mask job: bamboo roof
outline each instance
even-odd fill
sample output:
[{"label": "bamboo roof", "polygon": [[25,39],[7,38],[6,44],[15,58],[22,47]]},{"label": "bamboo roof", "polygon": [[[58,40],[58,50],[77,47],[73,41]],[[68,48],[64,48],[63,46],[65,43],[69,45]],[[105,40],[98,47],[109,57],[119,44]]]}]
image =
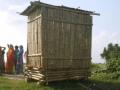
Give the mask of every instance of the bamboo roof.
[{"label": "bamboo roof", "polygon": [[83,9],[74,8],[63,6],[57,6],[44,3],[43,3],[39,1],[35,1],[30,3],[32,4],[29,6],[21,13],[19,14],[27,16],[37,8],[40,7],[38,8],[42,7],[46,7],[55,8],[60,8],[66,10],[72,11],[80,13],[88,14],[93,15],[101,15],[98,13],[96,13],[92,11],[82,10]]}]

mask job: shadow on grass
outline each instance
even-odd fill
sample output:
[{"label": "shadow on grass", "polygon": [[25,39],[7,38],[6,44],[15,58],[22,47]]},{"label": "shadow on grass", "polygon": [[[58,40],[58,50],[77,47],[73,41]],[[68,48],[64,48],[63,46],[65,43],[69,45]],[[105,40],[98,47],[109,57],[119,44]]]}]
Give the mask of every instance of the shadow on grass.
[{"label": "shadow on grass", "polygon": [[120,90],[120,81],[115,80],[117,81],[113,80],[106,81],[104,80],[101,81],[97,80],[91,80],[91,84],[92,82],[93,84],[92,88],[91,86],[92,90],[97,90],[95,89],[100,90]]},{"label": "shadow on grass", "polygon": [[85,88],[80,85],[81,81],[76,80],[78,81],[74,80],[66,80],[66,81],[52,82],[51,82],[47,85],[52,88],[54,89],[52,90],[85,90]]},{"label": "shadow on grass", "polygon": [[120,90],[120,82],[116,82],[110,81],[108,82],[104,81],[90,80],[86,81],[76,80],[65,80],[67,81],[53,82],[49,83],[48,86],[49,87],[54,89],[52,90]]}]

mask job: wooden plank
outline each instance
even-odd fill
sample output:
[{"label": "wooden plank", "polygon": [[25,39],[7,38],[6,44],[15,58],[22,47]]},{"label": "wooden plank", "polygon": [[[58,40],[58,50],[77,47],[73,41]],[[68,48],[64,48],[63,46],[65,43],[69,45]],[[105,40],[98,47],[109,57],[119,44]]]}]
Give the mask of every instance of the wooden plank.
[{"label": "wooden plank", "polygon": [[38,19],[38,53],[42,53],[41,50],[41,19],[42,18]]},{"label": "wooden plank", "polygon": [[[53,8],[44,7],[42,11],[42,14],[41,18],[38,14],[39,11],[34,12],[36,13],[31,14],[31,20],[32,21],[28,22],[30,31],[28,31],[28,39],[29,59],[29,65],[33,66],[34,67],[41,67],[43,64],[43,69],[44,71],[35,70],[27,72],[25,72],[32,76],[35,78],[39,78],[38,73],[41,73],[45,75],[48,80],[57,80],[66,79],[79,76],[86,76],[89,74],[88,71],[90,65],[91,49],[91,43],[92,17],[88,16],[90,15],[85,15],[81,13],[70,12],[65,10],[62,10],[62,8],[53,9]],[[54,70],[52,69],[56,69],[56,71]],[[61,69],[62,71],[59,70]],[[67,69],[69,70],[64,70]],[[40,52],[40,56],[39,54]]]},{"label": "wooden plank", "polygon": [[38,54],[33,54],[27,56],[30,57],[41,56],[43,54],[40,53],[36,53]]}]

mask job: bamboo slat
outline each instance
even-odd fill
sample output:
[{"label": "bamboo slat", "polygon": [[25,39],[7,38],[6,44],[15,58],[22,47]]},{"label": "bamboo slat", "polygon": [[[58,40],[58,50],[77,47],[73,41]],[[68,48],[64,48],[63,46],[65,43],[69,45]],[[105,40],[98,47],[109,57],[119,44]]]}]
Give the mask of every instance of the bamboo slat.
[{"label": "bamboo slat", "polygon": [[28,18],[28,33],[27,37],[28,37],[27,41],[28,47],[28,55],[27,66],[28,68],[26,68],[25,73],[26,75],[32,77],[33,79],[47,81],[63,80],[68,79],[87,77],[90,75],[90,71],[91,51],[91,44],[92,24],[92,16],[86,12],[79,11],[75,9],[68,9],[64,7],[55,7],[57,8],[46,6],[48,5],[42,5],[39,7],[34,8],[34,10],[29,13]]}]

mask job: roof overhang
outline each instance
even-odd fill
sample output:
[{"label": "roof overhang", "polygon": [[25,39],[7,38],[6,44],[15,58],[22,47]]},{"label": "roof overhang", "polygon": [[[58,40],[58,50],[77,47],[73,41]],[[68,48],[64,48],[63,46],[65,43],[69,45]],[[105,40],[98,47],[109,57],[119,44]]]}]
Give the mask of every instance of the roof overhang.
[{"label": "roof overhang", "polygon": [[83,13],[93,15],[99,15],[97,16],[101,15],[98,13],[92,12],[94,11],[89,11],[80,9],[76,8],[78,9],[74,8],[72,8],[64,6],[56,6],[43,3],[39,1],[35,1],[30,3],[32,4],[26,8],[22,13],[19,14],[23,15],[28,16],[31,12],[35,10],[35,8],[43,6],[53,7],[67,9],[68,10],[72,10]]}]

